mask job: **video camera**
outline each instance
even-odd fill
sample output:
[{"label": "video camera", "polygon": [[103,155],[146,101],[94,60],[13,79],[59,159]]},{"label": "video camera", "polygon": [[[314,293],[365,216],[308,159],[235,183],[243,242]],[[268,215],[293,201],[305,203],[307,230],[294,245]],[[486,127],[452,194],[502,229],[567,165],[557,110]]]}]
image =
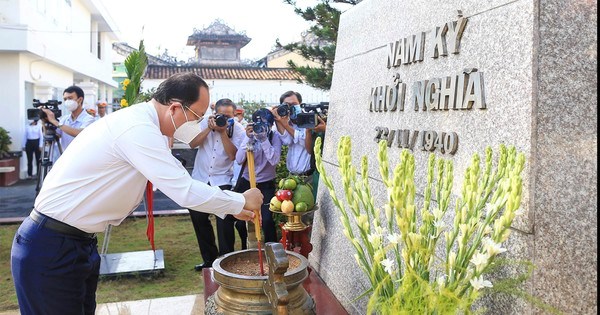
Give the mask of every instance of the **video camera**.
[{"label": "video camera", "polygon": [[327,115],[329,104],[329,102],[321,102],[318,104],[306,104],[304,103],[300,105],[303,112],[298,114],[296,118],[296,123],[299,128],[314,128],[318,125],[318,121],[317,117],[322,118],[325,122],[327,119]]},{"label": "video camera", "polygon": [[46,113],[40,109],[40,107],[50,109],[54,114],[57,119],[61,116],[62,113],[58,106],[63,103],[62,101],[54,100],[48,100],[45,104],[36,99],[33,99],[33,108],[27,109],[27,116],[28,120],[44,120],[48,117]]}]

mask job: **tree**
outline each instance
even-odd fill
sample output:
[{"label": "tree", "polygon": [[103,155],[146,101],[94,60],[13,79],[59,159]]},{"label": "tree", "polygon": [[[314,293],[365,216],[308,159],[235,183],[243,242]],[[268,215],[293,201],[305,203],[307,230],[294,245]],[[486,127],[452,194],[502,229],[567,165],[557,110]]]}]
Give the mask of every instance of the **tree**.
[{"label": "tree", "polygon": [[[341,11],[336,8],[331,6],[329,0],[324,0],[315,6],[304,9],[297,7],[295,0],[284,0],[284,2],[294,6],[294,11],[305,20],[314,23],[307,31],[304,42],[300,42],[283,45],[277,40],[275,45],[279,48],[298,53],[303,57],[307,59],[318,63],[321,67],[301,66],[297,65],[289,59],[288,63],[291,69],[300,74],[304,79],[300,81],[316,88],[324,90],[329,90],[331,86],[339,21]],[[334,0],[334,2],[354,5],[361,1],[359,0]]]}]

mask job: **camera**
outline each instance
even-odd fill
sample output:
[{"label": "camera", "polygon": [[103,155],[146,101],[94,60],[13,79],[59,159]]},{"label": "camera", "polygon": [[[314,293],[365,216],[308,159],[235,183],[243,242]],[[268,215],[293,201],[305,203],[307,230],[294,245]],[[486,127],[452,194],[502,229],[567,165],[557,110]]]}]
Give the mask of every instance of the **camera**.
[{"label": "camera", "polygon": [[253,113],[252,118],[253,123],[252,127],[254,133],[258,133],[269,132],[270,128],[274,121],[274,116],[268,109],[264,108],[260,109]]},{"label": "camera", "polygon": [[[222,114],[218,114],[214,116],[215,124],[220,127],[223,127],[227,125],[230,118]],[[230,121],[233,122],[233,121],[234,120]]]},{"label": "camera", "polygon": [[315,128],[318,124],[318,117],[322,118],[325,122],[327,119],[327,114],[329,103],[327,102],[322,102],[318,104],[301,104],[302,113],[297,114],[296,121],[296,125],[300,128]]},{"label": "camera", "polygon": [[36,99],[33,99],[33,104],[31,105],[35,108],[27,109],[27,116],[28,120],[44,120],[47,118],[47,114],[40,109],[40,107],[50,109],[54,114],[55,118],[59,118],[62,113],[58,106],[63,102],[56,100],[48,100],[45,104]]},{"label": "camera", "polygon": [[285,117],[289,115],[290,113],[290,105],[286,103],[283,103],[276,107],[277,114],[282,117]]}]

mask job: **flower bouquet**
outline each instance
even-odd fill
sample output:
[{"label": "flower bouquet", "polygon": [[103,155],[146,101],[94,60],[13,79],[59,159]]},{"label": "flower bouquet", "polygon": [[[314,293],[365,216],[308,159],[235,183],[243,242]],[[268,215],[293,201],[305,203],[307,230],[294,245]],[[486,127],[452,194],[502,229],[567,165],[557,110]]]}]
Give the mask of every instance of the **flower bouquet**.
[{"label": "flower bouquet", "polygon": [[[474,303],[482,291],[493,287],[492,279],[489,274],[501,259],[497,257],[507,251],[503,246],[511,232],[510,227],[515,217],[521,214],[522,172],[525,162],[525,156],[513,147],[500,146],[497,163],[493,167],[492,148],[486,148],[483,168],[478,154],[474,154],[466,171],[459,197],[452,198],[453,176],[453,164],[451,160],[437,159],[433,153],[428,158],[427,181],[423,194],[423,203],[420,207],[415,204],[415,158],[407,149],[401,152],[399,164],[391,171],[388,161],[387,143],[383,140],[379,144],[378,158],[380,175],[388,194],[382,209],[376,208],[370,188],[367,157],[362,157],[360,171],[352,163],[350,137],[342,137],[338,146],[337,156],[345,200],[339,199],[332,181],[325,171],[321,154],[321,139],[317,138],[315,145],[316,164],[323,183],[329,191],[334,204],[340,211],[344,233],[354,248],[356,261],[367,277],[372,287],[364,294],[370,294],[367,313],[390,314],[445,314],[470,313]],[[453,213],[448,211],[451,199],[455,199]]]}]

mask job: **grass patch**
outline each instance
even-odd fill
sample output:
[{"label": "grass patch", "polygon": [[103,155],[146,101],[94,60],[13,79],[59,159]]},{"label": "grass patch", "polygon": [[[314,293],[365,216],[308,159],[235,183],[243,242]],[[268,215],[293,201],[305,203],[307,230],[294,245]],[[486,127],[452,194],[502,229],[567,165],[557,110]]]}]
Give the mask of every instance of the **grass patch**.
[{"label": "grass patch", "polygon": [[[192,224],[188,215],[155,218],[155,238],[156,248],[164,250],[165,270],[161,276],[135,276],[101,279],[98,284],[97,297],[97,303],[125,301],[195,294],[203,293],[203,282],[201,273],[194,270],[194,266],[202,262]],[[108,253],[116,253],[147,250],[151,248],[146,236],[146,218],[128,218],[121,225],[112,228]],[[10,250],[14,235],[19,225],[0,225],[0,311],[18,309],[10,267]],[[98,236],[98,250],[101,250],[104,234]],[[236,249],[240,248],[238,236],[236,232]],[[214,216],[210,216],[215,230]]]}]

